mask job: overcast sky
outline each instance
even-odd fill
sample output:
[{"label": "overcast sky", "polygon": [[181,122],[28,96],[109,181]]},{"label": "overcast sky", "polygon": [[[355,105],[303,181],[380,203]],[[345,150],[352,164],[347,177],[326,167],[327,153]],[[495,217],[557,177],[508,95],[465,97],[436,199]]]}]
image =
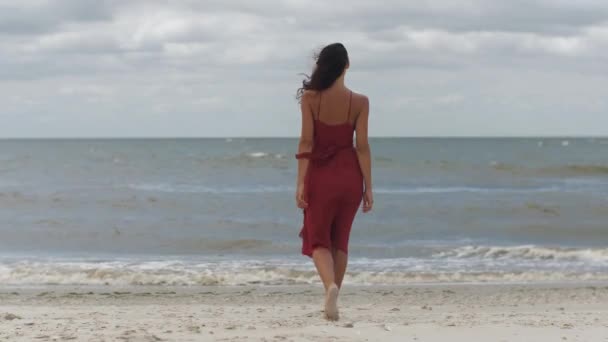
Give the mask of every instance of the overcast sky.
[{"label": "overcast sky", "polygon": [[370,132],[373,136],[550,135],[608,135],[608,0],[436,0],[418,1],[388,0],[379,1],[359,0],[211,0],[170,1],[140,0],[0,0],[0,137],[296,136],[299,132],[300,116],[295,94],[304,73],[311,72],[313,52],[328,43],[340,41],[348,48],[352,64],[346,80],[351,89],[367,94],[371,101]]}]

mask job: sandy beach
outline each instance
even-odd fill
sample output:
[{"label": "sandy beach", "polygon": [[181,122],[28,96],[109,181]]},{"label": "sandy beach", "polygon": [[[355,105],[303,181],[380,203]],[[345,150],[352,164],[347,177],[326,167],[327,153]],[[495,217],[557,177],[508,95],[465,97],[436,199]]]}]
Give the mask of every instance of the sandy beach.
[{"label": "sandy beach", "polygon": [[608,341],[608,286],[604,284],[583,285],[563,284],[540,285],[428,285],[392,287],[351,286],[344,289],[340,296],[341,318],[339,322],[327,322],[321,316],[321,291],[318,286],[212,287],[83,287],[3,288],[0,292],[0,340],[15,341],[329,341]]}]

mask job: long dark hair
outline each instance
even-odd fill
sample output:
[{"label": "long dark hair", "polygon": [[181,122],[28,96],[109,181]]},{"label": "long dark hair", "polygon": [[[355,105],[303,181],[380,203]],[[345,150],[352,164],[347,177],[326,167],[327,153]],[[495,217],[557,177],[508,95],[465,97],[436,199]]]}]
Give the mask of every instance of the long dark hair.
[{"label": "long dark hair", "polygon": [[302,87],[298,89],[296,98],[300,101],[304,91],[309,90],[321,91],[331,87],[336,80],[340,77],[349,63],[348,52],[342,43],[334,43],[324,47],[315,57],[316,65],[311,76],[303,75],[306,77],[302,82]]}]

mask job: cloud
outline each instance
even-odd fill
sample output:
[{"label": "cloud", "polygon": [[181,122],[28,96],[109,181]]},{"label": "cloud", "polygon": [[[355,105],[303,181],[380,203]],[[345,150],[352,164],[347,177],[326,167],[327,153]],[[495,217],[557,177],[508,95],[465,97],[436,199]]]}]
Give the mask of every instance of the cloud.
[{"label": "cloud", "polygon": [[[194,125],[201,127],[200,135],[297,135],[298,115],[293,97],[303,72],[310,71],[312,51],[331,41],[343,41],[349,50],[353,66],[348,77],[355,87],[371,95],[375,108],[383,113],[374,133],[396,135],[393,120],[405,120],[396,112],[415,111],[416,124],[424,131],[449,135],[499,132],[485,126],[485,113],[496,112],[493,106],[512,108],[515,116],[546,118],[549,112],[570,125],[536,122],[535,131],[557,134],[569,126],[575,132],[598,132],[597,125],[579,127],[566,109],[590,117],[608,109],[595,87],[602,87],[608,46],[608,3],[604,1],[526,0],[501,1],[466,0],[410,2],[386,0],[379,3],[366,1],[272,0],[245,1],[201,0],[162,1],[158,0],[48,0],[0,1],[0,88],[11,102],[0,115],[10,116],[12,121],[0,129],[0,135],[16,134],[69,135],[76,122],[89,128],[74,131],[94,135],[115,134],[108,128],[120,118],[126,135],[192,134]],[[446,114],[446,121],[460,113],[470,125],[438,124],[436,109]],[[58,125],[24,130],[41,112]],[[573,86],[562,98],[538,95],[560,92],[557,83]],[[517,134],[521,120],[505,120],[506,131]],[[155,113],[152,122],[142,121],[146,113]],[[265,124],[249,124],[251,114]],[[400,134],[412,134],[416,131],[405,130]]]},{"label": "cloud", "polygon": [[52,31],[60,29],[62,25],[77,22],[90,22],[111,20],[111,8],[106,1],[86,0],[68,0],[34,1],[30,0],[16,2],[11,0],[4,0],[0,2],[0,32],[5,34],[30,35],[38,34]]}]

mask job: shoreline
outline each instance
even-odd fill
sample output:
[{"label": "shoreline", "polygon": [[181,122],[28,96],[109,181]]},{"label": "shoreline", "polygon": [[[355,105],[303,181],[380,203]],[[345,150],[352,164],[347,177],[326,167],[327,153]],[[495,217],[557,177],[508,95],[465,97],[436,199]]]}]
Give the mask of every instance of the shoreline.
[{"label": "shoreline", "polygon": [[[233,290],[238,291],[244,289],[256,289],[262,291],[266,289],[291,289],[298,290],[314,288],[321,288],[322,284],[319,280],[311,283],[277,284],[250,284],[228,285],[221,284],[215,285],[118,285],[92,284],[0,284],[0,296],[12,290],[25,294],[29,293],[46,292],[52,291],[60,293],[65,292],[72,292],[79,289],[96,292],[105,292],[110,289],[127,289],[134,292],[140,292],[137,290],[162,289],[169,289],[174,292],[187,293],[200,291],[204,292],[213,289],[223,289],[229,292]],[[366,289],[370,288],[383,289],[400,289],[435,288],[483,287],[502,288],[522,287],[531,288],[561,288],[608,287],[608,281],[604,280],[556,280],[521,282],[512,281],[508,282],[418,282],[399,284],[370,284],[348,283],[346,278],[343,287],[347,290]]]},{"label": "shoreline", "polygon": [[102,341],[348,341],[465,341],[472,339],[483,341],[526,341],[531,340],[608,341],[608,282],[594,284],[578,283],[476,285],[452,284],[385,286],[345,285],[340,297],[341,320],[334,323],[322,319],[323,292],[320,285],[262,286],[192,286],[186,287],[164,286],[48,286],[25,288],[0,286],[0,340],[17,341],[50,341],[73,340]]}]

